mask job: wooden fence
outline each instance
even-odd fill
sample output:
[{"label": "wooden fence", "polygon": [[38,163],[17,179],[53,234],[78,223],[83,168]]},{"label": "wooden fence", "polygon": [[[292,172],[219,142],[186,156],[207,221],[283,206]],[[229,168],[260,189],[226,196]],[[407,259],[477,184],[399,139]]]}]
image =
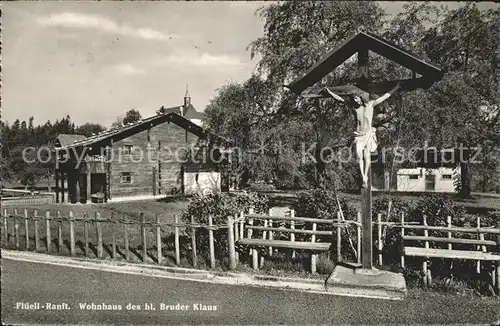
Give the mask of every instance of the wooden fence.
[{"label": "wooden fence", "polygon": [[[336,262],[343,261],[343,242],[346,238],[356,262],[361,264],[361,240],[362,232],[361,213],[357,213],[355,220],[344,219],[339,212],[336,219],[323,219],[295,216],[294,210],[290,210],[289,216],[273,216],[269,215],[255,214],[251,211],[247,214],[242,214],[238,222],[239,226],[234,228],[240,232],[236,234],[236,240],[240,243],[268,247],[268,257],[273,255],[273,251],[285,248],[288,252],[292,248],[291,258],[295,257],[295,250],[311,251],[311,271],[314,275],[316,271],[317,252],[324,251],[322,244],[325,240],[321,241],[318,237],[327,238],[327,243],[334,244],[329,247],[335,250]],[[377,218],[372,223],[377,233],[376,238],[376,261],[379,265],[383,265],[383,246],[387,230],[391,228],[401,228],[404,222],[394,222],[382,221],[382,214],[377,214]],[[257,249],[250,249],[253,261],[252,265],[255,270],[259,268]],[[276,238],[276,234],[288,239],[289,245]],[[297,235],[310,237],[300,242],[295,241]],[[416,222],[406,222],[405,226],[411,226],[417,224]],[[263,265],[264,257],[263,254],[260,258],[260,266]],[[355,236],[351,237],[351,229],[354,229]],[[261,231],[257,236],[253,231]],[[244,230],[248,230],[245,237]],[[319,229],[321,225],[324,229]],[[256,240],[247,240],[252,238]]]},{"label": "wooden fence", "polygon": [[[177,215],[172,223],[161,221],[157,215],[155,221],[146,221],[145,215],[141,213],[139,220],[111,218],[102,218],[98,212],[92,217],[87,216],[75,217],[73,213],[63,216],[58,212],[53,216],[50,211],[40,215],[35,209],[30,215],[26,209],[21,215],[15,210],[4,209],[2,213],[2,246],[6,248],[51,253],[63,253],[65,243],[70,256],[82,255],[88,257],[119,259],[117,252],[127,261],[134,261],[134,255],[144,263],[165,264],[168,256],[164,253],[173,248],[172,259],[176,266],[181,266],[181,258],[190,260],[193,267],[197,267],[199,252],[204,249],[209,268],[215,268],[216,264],[214,231],[227,230],[227,241],[222,245],[227,247],[228,268],[235,269],[240,261],[242,253],[249,252],[249,261],[254,267],[258,265],[252,248],[236,251],[236,244],[239,239],[257,237],[273,241],[284,234],[292,245],[288,249],[292,248],[292,258],[299,249],[293,249],[293,244],[298,242],[297,237],[301,237],[313,244],[325,243],[325,237],[335,236],[336,242],[331,247],[336,253],[336,260],[341,262],[343,254],[343,243],[347,243],[356,261],[361,262],[360,252],[362,231],[359,212],[354,220],[345,220],[340,215],[335,219],[314,219],[303,217],[296,217],[294,211],[290,211],[290,216],[277,216],[240,213],[236,216],[229,216],[223,224],[214,225],[212,217],[208,216],[208,224],[195,223],[192,217],[190,223],[181,223]],[[415,232],[422,229],[427,237],[429,231],[452,232],[450,231],[475,232],[480,240],[487,234],[500,235],[500,229],[481,226],[479,219],[476,227],[463,228],[453,227],[449,217],[447,226],[429,226],[424,222],[406,222],[402,214],[400,222],[388,222],[383,220],[380,213],[373,222],[376,242],[375,259],[379,266],[387,260],[383,257],[385,237],[388,229],[397,228],[403,238],[408,230]],[[197,248],[197,234],[202,230],[208,234],[208,248]],[[267,254],[260,257],[261,267],[266,256],[272,256],[279,247],[268,246]],[[401,250],[401,267],[405,268],[405,255]],[[311,251],[312,265],[316,263],[316,253]],[[318,225],[326,225],[329,229],[319,229]],[[172,235],[173,239],[166,239],[161,236]],[[136,241],[140,245],[132,246],[132,239]],[[312,224],[312,228],[307,229],[305,223]],[[191,257],[181,257],[181,251],[186,254]],[[191,241],[181,243],[182,237]],[[478,246],[477,250],[482,251],[484,247]],[[478,271],[482,262],[478,261]],[[77,251],[77,243],[81,250]],[[153,241],[154,245],[148,244]]]},{"label": "wooden fence", "polygon": [[15,190],[11,190],[5,191],[5,189],[1,192],[10,192],[14,194],[19,194],[16,196],[8,196],[0,195],[1,207],[10,206],[36,205],[47,204],[55,204],[55,193],[35,193],[28,191]]},{"label": "wooden fence", "polygon": [[[10,214],[5,208],[2,213],[2,247],[20,250],[33,250],[37,252],[56,253],[64,252],[64,243],[70,248],[68,253],[72,256],[83,254],[86,258],[91,256],[91,246],[95,247],[95,258],[103,258],[118,259],[117,251],[122,252],[122,257],[128,261],[133,261],[131,253],[140,258],[143,263],[148,263],[148,256],[158,264],[163,264],[165,257],[163,253],[165,248],[169,248],[171,244],[165,242],[161,236],[173,233],[164,232],[166,228],[173,229],[175,260],[177,266],[181,265],[181,229],[187,230],[192,238],[191,247],[192,266],[197,267],[197,253],[196,234],[200,228],[208,231],[209,239],[208,243],[210,268],[216,268],[214,240],[213,231],[223,229],[228,230],[229,267],[232,269],[236,268],[233,226],[234,222],[232,217],[227,217],[227,224],[215,225],[211,216],[208,220],[208,224],[190,223],[180,223],[176,214],[174,222],[160,222],[158,215],[155,221],[146,221],[144,214],[140,214],[140,220],[104,218],[97,212],[94,217],[75,217],[73,213],[69,212],[68,216],[61,216],[60,211],[53,215],[49,211],[42,215],[36,210],[31,214],[25,209],[23,214],[18,214],[17,210]],[[142,251],[138,256],[131,244],[131,233],[139,233],[140,243],[137,247]],[[154,230],[155,246],[148,246],[147,230]],[[111,247],[106,258],[104,250],[104,237],[110,238]],[[108,226],[109,233],[103,235],[103,226]],[[155,251],[157,256],[148,255],[148,249]],[[83,247],[81,253],[77,253],[77,243]],[[91,234],[95,234],[96,242],[92,243]],[[120,242],[116,239],[119,237],[124,239]],[[78,240],[76,235],[80,235],[82,239]],[[95,232],[90,232],[93,225]],[[43,227],[44,234],[39,230]],[[77,223],[79,228],[77,233]],[[54,230],[57,234],[53,235]]]}]

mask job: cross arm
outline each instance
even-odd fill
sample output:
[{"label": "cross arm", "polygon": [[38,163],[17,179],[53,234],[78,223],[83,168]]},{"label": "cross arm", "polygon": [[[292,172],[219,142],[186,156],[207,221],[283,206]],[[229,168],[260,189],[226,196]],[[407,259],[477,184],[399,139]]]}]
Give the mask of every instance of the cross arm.
[{"label": "cross arm", "polygon": [[422,89],[428,89],[435,81],[432,79],[421,77],[420,78],[389,81],[370,83],[365,86],[359,85],[350,85],[319,87],[314,87],[301,94],[305,98],[328,98],[333,96],[324,90],[326,89],[340,96],[350,95],[365,91],[369,93],[388,93],[399,84],[400,86],[399,91],[410,91],[421,88]]}]

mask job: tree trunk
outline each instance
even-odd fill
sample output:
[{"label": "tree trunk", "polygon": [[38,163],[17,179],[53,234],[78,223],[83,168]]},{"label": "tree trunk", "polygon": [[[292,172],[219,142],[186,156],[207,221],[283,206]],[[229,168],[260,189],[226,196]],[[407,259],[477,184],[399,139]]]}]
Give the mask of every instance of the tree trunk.
[{"label": "tree trunk", "polygon": [[461,186],[460,197],[465,198],[470,198],[471,196],[470,178],[469,167],[469,148],[467,148],[464,154],[464,161],[460,161],[461,177]]},{"label": "tree trunk", "polygon": [[315,149],[316,171],[316,187],[324,190],[326,185],[325,184],[325,168],[326,164],[323,160],[321,153],[322,153],[322,144],[323,144],[320,137],[317,137],[316,147]]}]

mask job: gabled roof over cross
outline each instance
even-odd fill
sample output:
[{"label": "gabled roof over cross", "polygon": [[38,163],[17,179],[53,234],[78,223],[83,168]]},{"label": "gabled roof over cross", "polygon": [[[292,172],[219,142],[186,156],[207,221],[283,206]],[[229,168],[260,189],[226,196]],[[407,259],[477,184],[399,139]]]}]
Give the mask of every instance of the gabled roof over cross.
[{"label": "gabled roof over cross", "polygon": [[[398,46],[387,41],[373,34],[365,32],[361,32],[351,37],[338,47],[332,50],[313,66],[305,72],[303,76],[295,80],[286,87],[300,96],[304,90],[315,84],[357,52],[362,51],[370,50],[409,69],[422,77],[404,80],[400,81],[402,90],[411,90],[419,88],[428,88],[437,80],[441,79],[444,73],[440,68],[424,61]],[[394,87],[398,81],[387,81],[378,83],[368,83],[366,86],[356,85],[368,92],[375,93],[385,92]],[[329,97],[325,94],[321,95],[319,89],[314,89],[308,93],[309,97]]]}]

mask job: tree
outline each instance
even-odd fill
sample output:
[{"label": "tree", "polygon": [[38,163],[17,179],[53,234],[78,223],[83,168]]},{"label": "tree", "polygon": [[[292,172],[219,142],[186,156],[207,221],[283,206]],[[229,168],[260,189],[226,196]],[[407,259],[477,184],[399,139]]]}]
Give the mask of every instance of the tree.
[{"label": "tree", "polygon": [[[431,102],[438,107],[433,113],[440,123],[439,133],[431,132],[431,136],[438,137],[443,144],[462,143],[467,149],[480,146],[487,151],[500,146],[500,141],[498,136],[500,115],[500,91],[498,75],[498,66],[500,51],[500,9],[481,12],[473,2],[462,7],[450,12],[440,23],[430,29],[423,41],[423,46],[431,59],[444,67],[448,73],[429,95]],[[461,161],[461,196],[470,198],[471,190],[470,163]]]},{"label": "tree", "polygon": [[124,116],[118,116],[114,122],[109,126],[112,128],[120,128],[124,126],[123,122],[124,118]]},{"label": "tree", "polygon": [[89,137],[93,134],[96,134],[105,130],[105,127],[97,123],[86,123],[82,125],[75,128],[75,133]]},{"label": "tree", "polygon": [[[384,13],[380,6],[374,2],[321,2],[303,1],[274,4],[261,8],[258,12],[264,21],[264,35],[250,44],[251,56],[260,55],[261,58],[257,66],[259,73],[266,78],[271,87],[269,91],[273,92],[280,119],[286,116],[302,123],[311,123],[313,132],[309,137],[307,144],[315,143],[314,151],[315,163],[314,179],[315,186],[323,187],[332,182],[326,182],[328,175],[336,175],[327,171],[329,167],[333,169],[333,165],[326,165],[319,157],[325,147],[340,146],[350,144],[346,132],[354,121],[348,113],[332,101],[302,101],[289,92],[283,93],[282,86],[302,74],[325,54],[361,29],[374,32],[382,28]],[[353,61],[348,63],[325,78],[325,83],[342,84],[353,75],[352,71]]]},{"label": "tree", "polygon": [[125,125],[127,124],[136,122],[142,119],[140,112],[134,109],[130,109],[132,110],[127,111],[124,118],[123,119],[123,124]]},{"label": "tree", "polygon": [[[452,12],[428,3],[405,4],[403,12],[388,20],[378,3],[356,2],[314,2],[304,1],[272,4],[257,10],[264,21],[264,34],[249,45],[252,57],[261,56],[257,68],[258,79],[255,75],[247,82],[222,88],[207,112],[212,115],[208,119],[215,132],[236,140],[241,144],[251,148],[260,139],[293,147],[298,140],[308,145],[315,144],[313,165],[304,162],[281,170],[293,171],[292,175],[300,175],[317,187],[327,186],[341,175],[343,180],[352,180],[358,171],[351,164],[337,162],[333,152],[327,155],[335,164],[318,161],[319,155],[326,147],[346,146],[350,144],[355,121],[347,110],[331,100],[308,101],[286,91],[282,87],[303,73],[326,53],[362,28],[379,35],[423,59],[439,65],[446,71],[444,78],[430,89],[397,94],[375,110],[374,121],[381,147],[398,146],[409,150],[426,142],[441,148],[449,147],[460,141],[471,147],[482,146],[493,149],[500,143],[498,94],[499,10],[479,13],[476,6],[469,4]],[[370,73],[374,81],[412,78],[412,72],[378,55],[370,55]],[[265,171],[274,168],[274,174],[285,178],[277,164],[283,158],[294,160],[293,156],[281,154],[287,150],[254,157],[254,161],[246,163],[249,169],[267,175]],[[339,85],[352,82],[356,79],[357,61],[349,59],[319,83],[329,85]],[[394,169],[396,155],[388,153],[384,163],[374,165],[373,169]],[[463,196],[470,192],[468,170],[462,167],[464,179]],[[289,141],[287,124],[300,131],[299,138]],[[265,93],[265,106],[257,105]],[[480,39],[471,42],[471,34]]]},{"label": "tree", "polygon": [[[261,79],[257,76],[253,76],[243,84],[232,83],[224,86],[218,90],[218,95],[210,102],[205,111],[205,123],[214,134],[234,140],[234,146],[237,147],[243,159],[240,164],[233,173],[241,175],[243,179],[243,183],[246,183],[250,177],[266,170],[262,165],[266,161],[258,154],[259,144],[263,143],[262,135],[267,131],[261,127],[266,125],[271,114],[272,109],[269,94],[267,90],[268,85]],[[260,165],[260,169],[256,167]]]}]

